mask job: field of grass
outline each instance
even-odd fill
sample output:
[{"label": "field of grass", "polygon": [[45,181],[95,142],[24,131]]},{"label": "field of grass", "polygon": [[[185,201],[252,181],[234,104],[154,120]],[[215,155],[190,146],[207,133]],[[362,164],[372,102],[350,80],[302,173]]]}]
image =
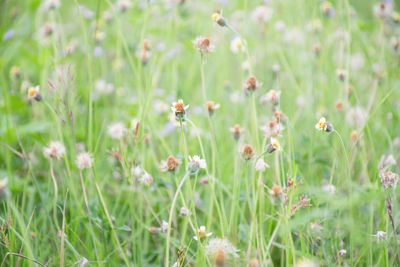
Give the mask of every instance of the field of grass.
[{"label": "field of grass", "polygon": [[400,203],[397,188],[400,154],[400,22],[399,5],[397,1],[237,0],[0,0],[0,266],[251,266],[400,266]]}]

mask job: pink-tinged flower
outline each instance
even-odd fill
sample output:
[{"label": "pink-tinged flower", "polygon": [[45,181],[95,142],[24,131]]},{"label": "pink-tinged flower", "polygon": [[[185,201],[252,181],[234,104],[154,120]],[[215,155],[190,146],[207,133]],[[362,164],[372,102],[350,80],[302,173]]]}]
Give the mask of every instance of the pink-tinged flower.
[{"label": "pink-tinged flower", "polygon": [[237,253],[239,250],[234,247],[226,238],[211,238],[205,248],[205,253],[216,266],[224,266],[229,262],[233,261],[234,262],[239,256]]},{"label": "pink-tinged flower", "polygon": [[243,131],[243,130],[240,126],[236,124],[235,126],[234,124],[234,126],[230,128],[230,132],[232,133],[235,140],[238,140],[240,137]]},{"label": "pink-tinged flower", "polygon": [[243,82],[243,88],[244,92],[249,93],[253,92],[257,89],[261,87],[262,84],[259,82],[257,80],[254,76],[252,76],[247,79],[247,80]]},{"label": "pink-tinged flower", "polygon": [[[206,232],[206,227],[204,226],[200,226],[200,228],[198,230],[198,235],[200,238],[200,239],[211,236],[212,234],[211,232],[209,233]],[[197,242],[198,238],[197,235],[193,236],[193,237]]]},{"label": "pink-tinged flower", "polygon": [[268,93],[260,99],[260,103],[262,104],[270,102],[271,103],[274,105],[276,105],[278,104],[280,99],[281,91],[271,90]]},{"label": "pink-tinged flower", "polygon": [[171,156],[168,157],[167,160],[162,161],[160,165],[161,165],[160,167],[163,172],[172,172],[176,171],[181,163],[181,161],[180,160],[175,158],[175,157],[171,155]]},{"label": "pink-tinged flower", "polygon": [[44,148],[43,151],[44,156],[47,158],[53,158],[58,160],[62,158],[65,155],[66,151],[64,146],[61,142],[57,141],[53,141],[51,142],[50,142],[49,146]]},{"label": "pink-tinged flower", "polygon": [[76,161],[76,166],[77,164],[78,169],[82,170],[86,168],[91,168],[93,164],[94,160],[91,154],[87,152],[80,152],[82,153],[78,154]]},{"label": "pink-tinged flower", "polygon": [[202,36],[198,37],[193,41],[194,47],[197,51],[198,50],[201,54],[206,55],[212,52],[214,52],[215,48],[213,44],[212,46],[210,39],[209,38],[201,37]]},{"label": "pink-tinged flower", "polygon": [[207,104],[207,108],[210,116],[214,114],[215,110],[220,108],[220,104],[216,104],[212,101],[208,101]]},{"label": "pink-tinged flower", "polygon": [[259,6],[252,12],[251,16],[253,20],[258,22],[260,23],[264,23],[268,22],[271,18],[273,13],[273,9],[267,6]]}]

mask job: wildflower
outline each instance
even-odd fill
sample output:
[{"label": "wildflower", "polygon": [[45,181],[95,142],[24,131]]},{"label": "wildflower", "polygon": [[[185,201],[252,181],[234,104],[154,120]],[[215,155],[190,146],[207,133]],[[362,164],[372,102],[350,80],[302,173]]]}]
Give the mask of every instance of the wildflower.
[{"label": "wildflower", "polygon": [[59,8],[61,4],[60,1],[61,0],[47,0],[46,2],[45,0],[44,6],[45,10],[54,10]]},{"label": "wildflower", "polygon": [[139,182],[147,186],[148,186],[153,182],[153,178],[150,174],[145,171],[144,172],[143,174],[139,180]]},{"label": "wildflower", "polygon": [[121,140],[126,132],[127,132],[127,130],[124,124],[120,122],[113,124],[112,125],[108,127],[108,133],[111,137],[112,138],[117,140]]},{"label": "wildflower", "polygon": [[263,103],[271,102],[273,105],[277,105],[279,102],[281,92],[280,91],[270,90],[266,95],[261,98],[260,102]]},{"label": "wildflower", "polygon": [[269,153],[271,153],[277,150],[280,151],[281,149],[280,143],[279,143],[277,139],[273,138],[270,139],[270,144],[267,145],[266,150]]},{"label": "wildflower", "polygon": [[381,3],[373,6],[373,12],[375,17],[382,19],[386,18],[392,15],[393,9],[393,8],[392,4],[389,4]]},{"label": "wildflower", "polygon": [[176,171],[181,163],[181,161],[180,160],[175,158],[175,157],[171,155],[171,156],[168,157],[166,161],[162,161],[161,164],[161,170],[165,172],[172,172]]},{"label": "wildflower", "polygon": [[398,37],[392,37],[390,40],[391,44],[393,48],[396,53],[400,54],[400,38]]},{"label": "wildflower", "polygon": [[268,22],[271,18],[273,13],[273,9],[267,6],[259,6],[252,12],[251,16],[253,20],[258,22],[260,23],[264,23]]},{"label": "wildflower", "polygon": [[178,121],[181,120],[185,120],[186,110],[187,109],[189,108],[189,105],[185,106],[183,100],[181,99],[177,101],[179,102],[173,102],[171,109],[174,112],[176,120]]},{"label": "wildflower", "polygon": [[276,199],[278,199],[282,197],[282,188],[278,185],[274,185],[269,191],[270,195]]},{"label": "wildflower", "polygon": [[320,131],[331,132],[334,130],[332,124],[328,123],[324,117],[322,117],[322,119],[321,117],[319,121],[315,126],[315,128]]},{"label": "wildflower", "polygon": [[358,137],[358,132],[355,130],[353,130],[350,135],[350,138],[351,142],[354,142],[352,143],[356,142],[356,141]]},{"label": "wildflower", "polygon": [[279,111],[275,111],[273,115],[276,121],[276,122],[280,123],[283,122],[281,123],[286,123],[288,119],[286,115],[283,112]]},{"label": "wildflower", "polygon": [[43,150],[43,153],[46,158],[54,158],[58,160],[62,158],[65,155],[66,151],[64,146],[61,142],[57,141],[52,141],[51,143],[50,141],[49,147],[45,147]]},{"label": "wildflower", "polygon": [[104,80],[97,80],[95,83],[95,90],[100,94],[109,94],[113,92],[114,90],[114,85],[111,83],[109,83]]},{"label": "wildflower", "polygon": [[270,166],[266,163],[265,163],[264,159],[261,158],[257,160],[255,167],[256,171],[264,172],[267,169],[265,168],[270,168]]},{"label": "wildflower", "polygon": [[336,102],[335,107],[336,111],[340,112],[341,111],[343,110],[343,104],[344,106],[343,101],[340,100]]},{"label": "wildflower", "polygon": [[324,14],[329,17],[333,17],[335,14],[335,10],[330,2],[326,1],[324,1],[321,5],[321,9]]},{"label": "wildflower", "polygon": [[383,155],[380,160],[380,166],[384,166],[384,167],[392,165],[396,165],[396,161],[393,155],[391,154],[389,155]]},{"label": "wildflower", "polygon": [[28,90],[28,99],[31,100],[41,101],[42,100],[42,96],[39,91],[40,89],[39,85],[34,87],[30,87]]},{"label": "wildflower", "polygon": [[364,108],[360,107],[351,107],[346,114],[346,121],[350,126],[354,126],[361,127],[363,126],[368,116],[368,115]]},{"label": "wildflower", "polygon": [[320,222],[316,221],[318,222],[312,223],[310,223],[310,230],[314,232],[319,233],[323,230],[323,226],[321,226]]},{"label": "wildflower", "polygon": [[393,12],[392,17],[393,21],[396,23],[400,23],[400,13],[396,12]]},{"label": "wildflower", "polygon": [[315,33],[320,32],[322,28],[322,24],[320,20],[316,19],[312,20],[307,26],[307,29],[313,31]]},{"label": "wildflower", "polygon": [[281,69],[279,64],[276,63],[272,65],[272,70],[275,75],[277,75],[280,71]]},{"label": "wildflower", "polygon": [[294,266],[295,267],[318,267],[319,265],[317,263],[306,258],[301,258],[303,259],[298,260]]},{"label": "wildflower", "polygon": [[[209,233],[206,232],[206,227],[204,226],[200,226],[200,228],[198,230],[198,235],[200,238],[200,239],[202,238],[211,236],[212,234],[211,232]],[[196,234],[195,236],[192,237],[197,241],[198,239]]]},{"label": "wildflower", "polygon": [[247,79],[247,80],[243,82],[243,89],[246,93],[250,93],[255,91],[256,89],[261,87],[262,84],[258,82],[256,78],[253,76],[252,76]]},{"label": "wildflower", "polygon": [[376,235],[372,235],[375,236],[378,242],[383,241],[381,240],[386,240],[387,238],[387,233],[383,231],[377,231]]},{"label": "wildflower", "polygon": [[5,199],[10,195],[10,191],[8,187],[7,186],[8,182],[8,178],[6,177],[2,179],[0,179],[0,200],[4,200]]},{"label": "wildflower", "polygon": [[239,52],[244,52],[245,50],[244,44],[242,42],[241,38],[237,37],[233,38],[230,44],[230,48],[233,53],[237,54]]},{"label": "wildflower", "polygon": [[158,114],[162,114],[166,112],[168,109],[168,105],[164,102],[160,100],[156,100],[155,102],[154,100],[153,106],[155,110]]},{"label": "wildflower", "polygon": [[205,159],[202,159],[198,156],[196,155],[192,157],[190,155],[189,157],[188,170],[191,175],[196,175],[200,169],[205,169],[206,167],[206,163]]},{"label": "wildflower", "polygon": [[335,193],[336,189],[336,187],[332,184],[326,184],[322,186],[322,191],[323,191],[332,195]]},{"label": "wildflower", "polygon": [[315,56],[319,56],[320,55],[321,47],[319,43],[315,43],[314,45],[313,43],[312,50],[315,55]]},{"label": "wildflower", "polygon": [[78,169],[82,170],[86,168],[91,168],[93,164],[94,160],[91,154],[87,152],[80,152],[82,153],[78,154],[76,161],[76,166],[77,164]]},{"label": "wildflower", "polygon": [[336,72],[337,77],[342,81],[344,81],[347,77],[348,73],[347,70],[343,69],[337,69]]},{"label": "wildflower", "polygon": [[210,116],[213,115],[215,110],[218,109],[219,109],[220,105],[221,104],[216,104],[212,101],[208,101],[207,104],[207,108]]},{"label": "wildflower", "polygon": [[212,45],[210,39],[208,38],[203,37],[199,36],[193,41],[194,47],[197,50],[203,55],[206,55],[212,52],[214,52],[215,47]]},{"label": "wildflower", "polygon": [[101,43],[103,41],[105,37],[105,33],[98,30],[95,32],[95,40],[97,43]]},{"label": "wildflower", "polygon": [[241,150],[240,153],[243,158],[243,159],[248,160],[249,160],[255,157],[255,155],[253,147],[250,145],[244,145]]},{"label": "wildflower", "polygon": [[234,124],[234,126],[230,128],[230,132],[232,133],[235,140],[238,140],[240,137],[243,131],[243,130],[240,126],[236,124],[235,126]]},{"label": "wildflower", "polygon": [[169,225],[166,221],[163,220],[161,226],[160,225],[160,230],[165,233],[168,231]]},{"label": "wildflower", "polygon": [[190,215],[190,210],[188,208],[182,207],[181,207],[180,211],[179,216],[183,217],[184,216]]},{"label": "wildflower", "polygon": [[132,4],[130,0],[120,0],[116,3],[117,9],[118,11],[122,13],[124,12],[132,6]]},{"label": "wildflower", "polygon": [[16,78],[17,79],[21,77],[21,72],[20,68],[16,66],[12,66],[10,70],[10,74],[12,78]]},{"label": "wildflower", "polygon": [[345,257],[347,252],[345,249],[340,249],[338,252],[338,256],[341,257]]},{"label": "wildflower", "polygon": [[226,21],[224,17],[223,18],[222,14],[218,13],[214,13],[212,16],[213,21],[215,22],[222,27],[226,26]]},{"label": "wildflower", "polygon": [[240,256],[237,254],[238,250],[225,238],[211,238],[205,248],[205,252],[212,262],[216,264],[216,266],[224,266],[227,261],[238,258]]}]

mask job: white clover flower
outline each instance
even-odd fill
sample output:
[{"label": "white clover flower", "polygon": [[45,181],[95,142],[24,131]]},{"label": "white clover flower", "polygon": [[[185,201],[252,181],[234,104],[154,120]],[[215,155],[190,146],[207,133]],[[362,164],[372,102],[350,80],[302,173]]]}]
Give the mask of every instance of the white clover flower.
[{"label": "white clover flower", "polygon": [[255,166],[255,170],[258,171],[263,172],[267,169],[265,168],[270,168],[270,166],[266,163],[265,162],[263,158],[259,158],[261,159],[258,159]]},{"label": "white clover flower", "polygon": [[54,158],[58,160],[62,158],[65,155],[66,151],[64,146],[61,142],[57,141],[51,141],[48,147],[46,147],[43,149],[43,153],[46,158]]},{"label": "white clover flower", "polygon": [[108,133],[111,137],[112,138],[117,140],[121,140],[127,131],[126,127],[125,126],[122,122],[118,122],[113,124],[108,127]]},{"label": "white clover flower", "polygon": [[[198,230],[198,234],[201,240],[201,238],[203,238],[211,236],[212,234],[211,232],[209,233],[206,232],[206,227],[204,226],[200,226],[200,228]],[[192,237],[197,241],[198,239],[196,234],[195,236]]]},{"label": "white clover flower", "polygon": [[235,36],[237,37],[233,38],[230,44],[230,48],[232,52],[236,54],[240,52],[244,52],[245,51],[245,47],[240,37]]},{"label": "white clover flower", "polygon": [[94,160],[91,154],[87,152],[81,152],[81,153],[77,155],[76,164],[78,168],[78,169],[82,170],[86,168],[91,168],[93,164]]}]

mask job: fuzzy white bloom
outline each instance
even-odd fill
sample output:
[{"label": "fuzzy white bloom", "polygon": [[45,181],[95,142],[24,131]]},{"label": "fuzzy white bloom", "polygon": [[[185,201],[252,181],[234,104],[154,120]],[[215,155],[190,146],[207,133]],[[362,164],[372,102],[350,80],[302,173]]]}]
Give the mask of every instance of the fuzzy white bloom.
[{"label": "fuzzy white bloom", "polygon": [[144,173],[141,177],[139,181],[143,184],[147,186],[148,186],[153,182],[153,178],[149,173],[145,172]]},{"label": "fuzzy white bloom", "polygon": [[226,238],[211,238],[205,248],[205,252],[208,257],[214,262],[217,258],[222,256],[223,260],[231,258],[238,258],[239,256],[237,253],[239,250],[234,247]]},{"label": "fuzzy white bloom", "polygon": [[[200,228],[198,230],[198,235],[200,238],[200,239],[202,238],[211,236],[212,234],[211,232],[209,233],[206,232],[206,227],[204,226],[200,226]],[[196,241],[198,240],[197,235],[194,235],[193,237]]]},{"label": "fuzzy white bloom", "polygon": [[87,152],[82,152],[79,154],[78,155],[76,160],[76,164],[79,169],[82,170],[86,168],[91,168],[93,164],[94,160],[91,154]]},{"label": "fuzzy white bloom", "polygon": [[165,233],[168,231],[169,225],[166,221],[163,220],[161,225],[160,230]]},{"label": "fuzzy white bloom", "polygon": [[235,36],[237,37],[233,38],[230,44],[230,48],[232,52],[236,54],[240,52],[244,52],[245,51],[245,47],[240,37]]},{"label": "fuzzy white bloom", "polygon": [[381,3],[373,6],[373,13],[375,17],[380,18],[385,18],[391,16],[393,11],[393,5],[391,4],[387,4]]},{"label": "fuzzy white bloom", "polygon": [[121,140],[126,132],[127,130],[124,124],[120,122],[112,124],[108,128],[108,133],[111,137],[112,138],[117,140]]},{"label": "fuzzy white bloom", "polygon": [[255,166],[255,170],[258,171],[263,172],[267,169],[265,168],[270,168],[270,166],[266,163],[265,162],[263,158],[259,158],[261,159],[258,159]]},{"label": "fuzzy white bloom", "polygon": [[276,31],[281,32],[283,32],[286,28],[286,24],[282,21],[277,21],[274,26]]},{"label": "fuzzy white bloom", "polygon": [[65,155],[66,151],[64,146],[61,142],[57,141],[51,141],[48,147],[46,147],[43,149],[43,153],[46,158],[54,158],[58,160],[62,158]]},{"label": "fuzzy white bloom", "polygon": [[382,241],[387,239],[387,233],[383,231],[377,231],[376,235],[372,235],[376,237],[378,242]]},{"label": "fuzzy white bloom", "polygon": [[258,22],[261,23],[265,23],[269,21],[270,20],[273,13],[273,9],[267,6],[259,6],[252,12],[251,16],[253,20]]}]

